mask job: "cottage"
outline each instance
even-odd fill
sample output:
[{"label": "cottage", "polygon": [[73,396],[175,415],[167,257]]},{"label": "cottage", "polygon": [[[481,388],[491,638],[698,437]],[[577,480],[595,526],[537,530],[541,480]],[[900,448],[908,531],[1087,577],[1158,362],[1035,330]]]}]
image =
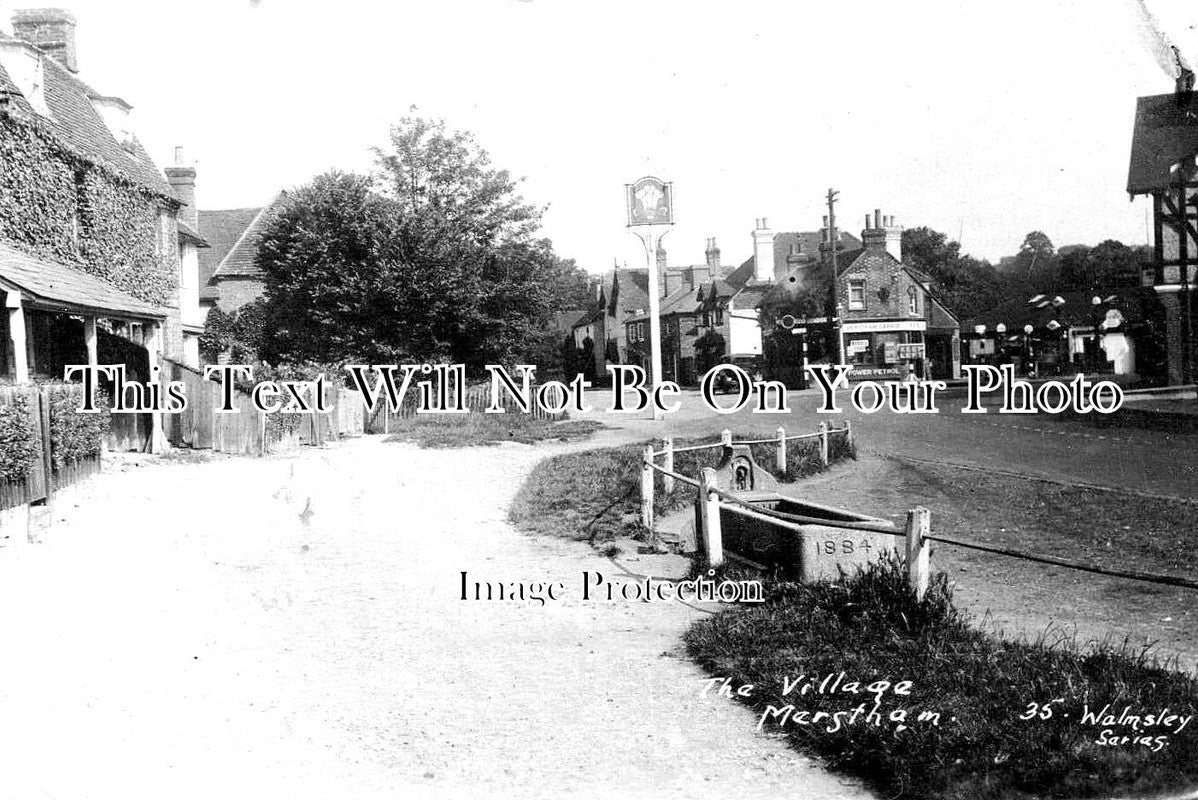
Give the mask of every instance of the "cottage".
[{"label": "cottage", "polygon": [[13,36],[0,34],[0,259],[0,285],[8,312],[0,318],[0,335],[7,344],[0,356],[0,375],[20,384],[36,377],[62,380],[66,364],[124,363],[137,379],[146,379],[149,366],[162,354],[183,360],[197,331],[184,326],[181,270],[183,250],[205,244],[194,228],[178,218],[182,203],[137,139],[130,122],[131,105],[121,98],[101,93],[80,79],[75,44],[75,19],[60,9],[18,10],[13,17]]}]

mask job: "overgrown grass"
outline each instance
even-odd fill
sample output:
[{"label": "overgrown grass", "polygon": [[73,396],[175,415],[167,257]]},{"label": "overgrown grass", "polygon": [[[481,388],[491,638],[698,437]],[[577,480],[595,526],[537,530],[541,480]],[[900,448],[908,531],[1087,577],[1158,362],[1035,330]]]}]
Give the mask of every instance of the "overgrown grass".
[{"label": "overgrown grass", "polygon": [[[939,574],[921,604],[907,588],[902,564],[888,560],[834,584],[775,584],[765,605],[738,607],[695,624],[686,635],[687,651],[713,676],[730,678],[734,687],[752,683],[752,696],[743,699],[765,717],[764,730],[784,733],[796,748],[822,756],[835,769],[860,776],[886,796],[937,799],[1083,797],[1191,788],[1198,784],[1198,733],[1193,722],[1177,734],[1156,726],[1136,732],[1127,726],[1084,723],[1083,713],[1109,707],[1117,718],[1126,706],[1132,714],[1198,714],[1198,678],[1172,671],[1142,651],[1109,643],[1081,650],[1072,639],[1009,642],[974,628],[954,606],[946,578]],[[875,724],[864,715],[874,708],[874,694],[793,692],[783,697],[784,679],[843,674],[841,683],[910,680],[910,696],[884,695],[878,709],[882,724]],[[828,718],[809,725],[765,711],[793,705],[796,711],[850,712],[863,702],[866,711],[834,732]],[[1149,737],[1153,744],[1101,745],[1098,740],[1112,735]],[[1052,716],[1027,719],[1029,703],[1048,704]],[[891,712],[907,710],[906,721],[890,720]],[[1152,752],[1161,734],[1168,734],[1164,747]],[[920,712],[940,715],[919,721]]]},{"label": "overgrown grass", "polygon": [[506,441],[530,444],[546,440],[571,441],[590,437],[595,431],[604,427],[601,423],[587,420],[552,422],[535,418],[527,414],[512,413],[502,414],[469,413],[460,415],[442,414],[429,414],[391,421],[391,434],[387,440],[394,442],[413,442],[424,448],[455,448],[497,444]]},{"label": "overgrown grass", "polygon": [[[557,456],[538,464],[522,487],[509,512],[509,519],[520,528],[529,532],[600,542],[643,532],[640,522],[640,481],[642,453],[643,443]],[[788,482],[821,470],[817,444],[806,440],[789,443],[787,469],[777,477]],[[674,471],[680,475],[697,476],[702,467],[718,465],[721,451],[718,447],[689,453],[678,453],[675,458]],[[694,503],[695,489],[679,482],[672,497],[666,497],[662,489],[662,476],[658,472],[654,514],[661,515]],[[855,447],[847,445],[841,435],[830,437],[829,463],[856,457]],[[768,445],[752,445],[754,459],[759,465],[777,474],[775,447]],[[704,437],[675,441],[675,447],[709,443],[718,439],[718,432]],[[734,440],[750,440],[761,436],[734,435]]]}]

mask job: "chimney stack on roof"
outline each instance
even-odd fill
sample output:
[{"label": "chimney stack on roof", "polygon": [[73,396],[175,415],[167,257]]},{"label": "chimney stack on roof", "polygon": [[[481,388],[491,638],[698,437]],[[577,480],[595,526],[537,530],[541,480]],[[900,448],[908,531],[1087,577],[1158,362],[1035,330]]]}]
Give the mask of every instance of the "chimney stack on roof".
[{"label": "chimney stack on roof", "polygon": [[707,266],[713,268],[718,268],[720,264],[721,251],[716,244],[716,239],[714,237],[707,239],[707,246],[705,252]]},{"label": "chimney stack on roof", "polygon": [[20,9],[15,12],[12,21],[13,32],[15,37],[34,45],[53,58],[72,73],[78,73],[75,36],[76,22],[75,17],[65,9],[44,8],[40,9]]},{"label": "chimney stack on roof", "polygon": [[753,233],[754,261],[754,280],[761,282],[768,282],[773,280],[775,276],[774,241],[774,233],[769,229],[767,218],[758,218]]},{"label": "chimney stack on roof", "polygon": [[875,210],[871,224],[870,215],[866,214],[866,226],[862,233],[862,239],[866,248],[877,248],[886,250],[895,260],[902,262],[901,242],[903,229],[893,216],[883,216],[879,210]]},{"label": "chimney stack on roof", "polygon": [[177,198],[185,205],[178,212],[179,219],[195,231],[199,231],[198,212],[196,204],[195,188],[196,170],[194,164],[188,164],[185,159],[182,147],[175,147],[175,164],[164,169],[168,181]]}]

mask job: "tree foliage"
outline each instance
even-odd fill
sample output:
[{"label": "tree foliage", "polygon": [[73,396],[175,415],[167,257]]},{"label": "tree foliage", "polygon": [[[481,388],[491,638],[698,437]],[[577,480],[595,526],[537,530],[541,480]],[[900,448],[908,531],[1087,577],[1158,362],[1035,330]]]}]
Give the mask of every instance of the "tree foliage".
[{"label": "tree foliage", "polygon": [[390,362],[452,361],[464,363],[475,373],[486,363],[511,363],[552,353],[543,340],[552,313],[586,299],[587,277],[572,261],[557,257],[549,240],[537,237],[542,212],[518,195],[518,183],[506,170],[496,169],[470,134],[446,130],[445,123],[407,117],[392,128],[388,147],[375,150],[377,168],[371,177],[329,171],[290,195],[265,230],[259,250],[259,266],[265,275],[267,304],[263,354],[267,359]]}]

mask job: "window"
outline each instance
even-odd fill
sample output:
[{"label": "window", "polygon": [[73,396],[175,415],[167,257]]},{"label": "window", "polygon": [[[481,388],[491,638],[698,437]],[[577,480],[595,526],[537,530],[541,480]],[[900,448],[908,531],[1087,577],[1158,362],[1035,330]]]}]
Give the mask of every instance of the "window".
[{"label": "window", "polygon": [[849,280],[849,310],[861,310],[865,309],[865,280]]},{"label": "window", "polygon": [[912,289],[909,293],[909,313],[912,315],[919,315],[919,306],[918,302],[919,292],[913,286]]},{"label": "window", "polygon": [[717,327],[723,324],[724,310],[722,306],[716,306],[715,313],[714,322]]},{"label": "window", "polygon": [[701,319],[701,325],[704,327],[711,327],[711,317],[709,312],[703,311]]}]

